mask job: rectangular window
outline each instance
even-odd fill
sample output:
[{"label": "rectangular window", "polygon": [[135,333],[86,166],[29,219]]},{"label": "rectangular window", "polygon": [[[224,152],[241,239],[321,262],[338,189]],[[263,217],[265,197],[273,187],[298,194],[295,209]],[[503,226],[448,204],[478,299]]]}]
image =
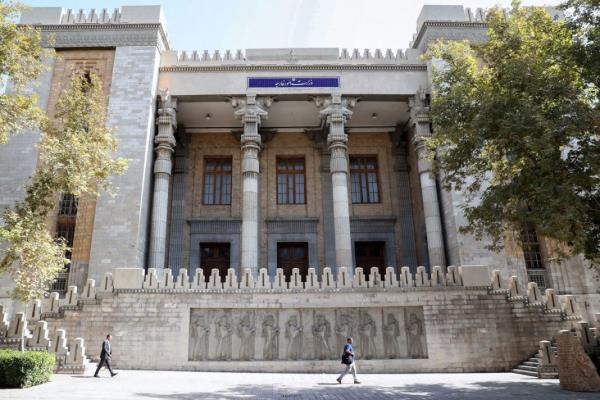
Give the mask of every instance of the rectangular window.
[{"label": "rectangular window", "polygon": [[351,195],[352,203],[358,204],[365,203],[379,203],[380,199],[378,185],[378,169],[377,158],[372,156],[368,157],[364,156],[350,157],[351,191]]},{"label": "rectangular window", "polygon": [[540,243],[534,226],[530,224],[526,224],[523,228],[521,232],[522,247],[524,256],[525,265],[527,270],[528,280],[531,282],[536,282],[539,288],[544,291],[547,286],[547,278],[544,264],[542,256]]},{"label": "rectangular window", "polygon": [[294,157],[296,158],[277,158],[277,204],[305,204],[305,162],[304,158]]},{"label": "rectangular window", "polygon": [[232,175],[232,162],[231,158],[221,157],[219,158],[205,158],[204,178],[203,205],[231,205]]},{"label": "rectangular window", "polygon": [[62,194],[61,199],[59,205],[59,216],[76,216],[78,207],[78,198],[72,194]]}]

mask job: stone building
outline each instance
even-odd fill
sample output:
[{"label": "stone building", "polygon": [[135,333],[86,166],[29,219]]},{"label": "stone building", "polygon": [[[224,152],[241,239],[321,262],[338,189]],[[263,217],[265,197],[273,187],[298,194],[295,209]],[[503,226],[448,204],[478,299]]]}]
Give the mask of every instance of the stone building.
[{"label": "stone building", "polygon": [[[215,268],[223,282],[232,273],[238,283],[247,272],[256,280],[262,267],[271,281],[283,274],[287,282],[299,275],[305,288],[312,273],[321,281],[327,266],[336,278],[343,270],[351,282],[358,267],[366,282],[372,282],[371,273],[385,277],[389,266],[396,280],[405,265],[412,274],[425,271],[427,283],[441,272],[445,282],[451,266],[486,265],[506,277],[515,275],[520,283],[535,282],[540,289],[553,288],[559,295],[574,294],[581,314],[587,317],[600,310],[599,280],[580,255],[559,263],[546,252],[545,241],[530,227],[524,227],[527,241],[525,250],[510,242],[499,254],[486,250],[486,244],[458,232],[465,219],[461,211],[462,193],[442,190],[424,155],[423,139],[432,133],[428,113],[432,66],[420,58],[432,41],[441,38],[478,42],[487,39],[483,10],[472,11],[461,6],[424,6],[416,22],[417,29],[409,49],[364,51],[329,48],[250,49],[243,51],[179,52],[171,48],[160,6],[124,6],[120,10],[84,13],[56,8],[33,8],[22,15],[20,23],[39,25],[46,41],[51,35],[57,56],[35,86],[42,107],[50,113],[73,71],[92,71],[103,80],[109,122],[120,142],[118,155],[131,160],[126,175],[114,178],[117,197],[79,198],[60,193],[51,227],[73,245],[69,273],[58,279],[56,290],[65,290],[71,284],[82,289],[89,278],[101,283],[106,274],[121,268],[141,268],[161,279],[188,273],[190,281],[200,270],[207,281]],[[390,302],[396,308],[375,325],[373,314],[355,315],[365,333],[360,346],[374,358],[393,358],[408,345],[391,344],[383,350],[366,338],[379,335],[390,344],[402,325],[416,358],[426,357],[428,346],[442,346],[425,337],[420,321],[435,321],[430,312],[436,294],[410,300],[379,293],[372,304],[363,299],[360,307]],[[196,339],[215,332],[218,342],[208,357],[207,342],[193,341],[190,359],[230,360],[232,328],[236,312],[221,309],[241,304],[234,294],[222,294],[219,309],[203,309],[206,300],[198,299],[182,329]],[[39,132],[24,132],[0,148],[0,207],[9,206],[24,195],[23,187],[37,164],[36,148]],[[240,360],[278,359],[270,346],[246,348],[243,343],[261,335],[273,342],[275,332],[288,335],[289,345],[306,315],[294,312],[293,294],[280,300],[287,308],[276,315],[238,317]],[[338,297],[329,304],[306,300],[328,310],[313,316],[311,338],[330,336],[333,329],[343,337],[345,314],[337,315],[332,307],[359,307]],[[314,358],[323,359],[333,352],[328,343],[314,342]],[[5,277],[0,290],[6,303],[11,286]],[[432,366],[392,367],[394,370],[435,370]],[[254,307],[267,300],[251,295],[247,300]],[[256,325],[261,317],[262,331],[243,328]],[[131,304],[146,301],[132,295]],[[473,364],[471,370],[483,370],[487,367]],[[213,320],[214,328],[204,328]]]}]

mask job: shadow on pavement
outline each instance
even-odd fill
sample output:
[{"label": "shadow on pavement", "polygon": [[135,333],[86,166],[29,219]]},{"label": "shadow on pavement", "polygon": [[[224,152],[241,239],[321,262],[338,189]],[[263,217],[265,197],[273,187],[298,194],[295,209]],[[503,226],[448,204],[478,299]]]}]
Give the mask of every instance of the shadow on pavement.
[{"label": "shadow on pavement", "polygon": [[[561,390],[556,382],[543,383],[539,381],[532,382],[524,381],[522,382],[481,382],[470,384],[466,387],[459,387],[448,384],[414,384],[398,387],[383,387],[369,386],[367,381],[364,385],[354,385],[350,383],[341,385],[335,384],[336,388],[329,387],[330,383],[321,383],[319,387],[313,387],[302,389],[260,385],[242,385],[232,386],[221,392],[201,392],[164,394],[136,393],[138,397],[153,399],[182,400],[202,399],[207,400],[252,399],[343,399],[347,398],[358,399],[387,399],[406,400],[427,399],[490,400],[539,399],[548,400],[567,399],[571,400],[598,399],[598,393],[576,393]],[[401,374],[397,380],[402,381]]]}]

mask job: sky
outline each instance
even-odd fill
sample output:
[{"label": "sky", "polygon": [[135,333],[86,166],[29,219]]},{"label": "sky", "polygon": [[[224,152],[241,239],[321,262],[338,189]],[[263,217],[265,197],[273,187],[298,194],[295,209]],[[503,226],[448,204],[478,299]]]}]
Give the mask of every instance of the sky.
[{"label": "sky", "polygon": [[[416,29],[416,21],[423,4],[461,4],[472,9],[496,6],[509,7],[511,0],[440,0],[428,1],[406,0],[174,0],[167,1],[147,0],[103,0],[85,1],[63,0],[21,0],[26,4],[33,6],[59,6],[76,10],[93,8],[97,10],[118,8],[123,5],[138,5],[161,4],[166,15],[168,36],[173,49],[190,51],[216,50],[258,48],[323,47],[385,49],[406,49]],[[538,5],[557,4],[560,0],[523,0],[522,5]]]}]

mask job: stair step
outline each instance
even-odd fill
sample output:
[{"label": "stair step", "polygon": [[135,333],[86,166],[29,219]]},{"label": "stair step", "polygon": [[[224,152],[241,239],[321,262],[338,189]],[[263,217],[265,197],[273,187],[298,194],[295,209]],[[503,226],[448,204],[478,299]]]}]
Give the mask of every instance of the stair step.
[{"label": "stair step", "polygon": [[518,374],[525,375],[533,377],[537,377],[537,372],[527,371],[529,370],[525,370],[518,368],[516,368],[511,371],[512,372]]},{"label": "stair step", "polygon": [[539,362],[525,361],[527,362],[522,363],[522,365],[532,367],[537,368],[537,367],[539,364]]}]

